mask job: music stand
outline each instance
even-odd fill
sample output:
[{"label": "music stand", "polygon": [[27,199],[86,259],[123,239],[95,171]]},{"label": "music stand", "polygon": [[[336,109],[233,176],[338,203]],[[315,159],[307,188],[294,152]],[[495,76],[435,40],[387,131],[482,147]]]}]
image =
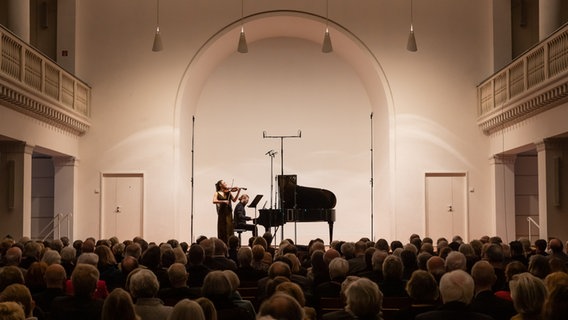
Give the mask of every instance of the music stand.
[{"label": "music stand", "polygon": [[252,202],[247,206],[255,209],[255,220],[257,217],[257,213],[256,208],[259,202],[263,196],[264,195],[259,194],[257,195],[256,195]]}]

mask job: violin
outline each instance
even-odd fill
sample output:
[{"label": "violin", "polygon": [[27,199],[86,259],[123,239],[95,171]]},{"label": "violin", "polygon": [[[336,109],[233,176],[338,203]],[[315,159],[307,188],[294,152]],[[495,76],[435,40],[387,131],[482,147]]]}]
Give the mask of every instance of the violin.
[{"label": "violin", "polygon": [[245,187],[233,187],[226,189],[231,192],[236,192],[240,190],[247,190],[247,188]]}]

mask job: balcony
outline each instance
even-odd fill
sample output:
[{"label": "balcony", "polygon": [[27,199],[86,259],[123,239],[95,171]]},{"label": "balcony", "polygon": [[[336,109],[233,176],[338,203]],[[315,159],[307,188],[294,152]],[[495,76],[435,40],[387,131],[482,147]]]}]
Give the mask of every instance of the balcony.
[{"label": "balcony", "polygon": [[40,52],[27,44],[2,26],[0,26],[0,104],[54,126],[67,132],[80,136],[86,133],[90,126],[90,103],[91,89],[88,85],[64,70]]},{"label": "balcony", "polygon": [[543,41],[513,61],[507,66],[477,86],[478,96],[478,124],[485,134],[490,134],[505,128],[568,101],[568,25],[565,25]]}]

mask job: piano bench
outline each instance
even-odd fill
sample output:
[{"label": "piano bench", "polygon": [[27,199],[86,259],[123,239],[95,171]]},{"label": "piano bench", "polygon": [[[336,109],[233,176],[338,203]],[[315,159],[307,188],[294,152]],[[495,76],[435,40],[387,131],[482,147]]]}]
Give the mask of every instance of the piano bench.
[{"label": "piano bench", "polygon": [[241,238],[241,235],[242,233],[248,231],[245,229],[235,228],[234,231],[235,232],[238,234],[239,242],[240,245],[242,240]]}]

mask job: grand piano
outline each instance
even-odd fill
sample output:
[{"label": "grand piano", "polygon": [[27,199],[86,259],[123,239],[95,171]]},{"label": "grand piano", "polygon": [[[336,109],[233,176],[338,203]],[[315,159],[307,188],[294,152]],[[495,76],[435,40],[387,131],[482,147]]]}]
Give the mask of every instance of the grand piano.
[{"label": "grand piano", "polygon": [[290,222],[311,222],[326,221],[329,225],[329,232],[330,244],[333,238],[333,226],[335,219],[335,213],[336,197],[331,191],[324,189],[297,185],[297,175],[279,175],[277,178],[280,209],[260,209],[256,223],[264,226],[266,231],[272,227],[278,227]]}]

